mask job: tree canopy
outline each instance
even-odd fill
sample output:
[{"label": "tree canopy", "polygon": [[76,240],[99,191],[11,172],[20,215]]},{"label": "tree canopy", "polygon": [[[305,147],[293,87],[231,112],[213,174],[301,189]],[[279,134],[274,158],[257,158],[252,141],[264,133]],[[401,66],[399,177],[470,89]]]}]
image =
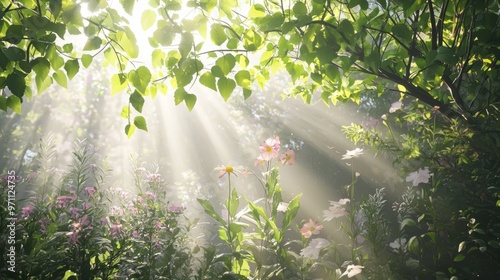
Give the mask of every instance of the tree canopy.
[{"label": "tree canopy", "polygon": [[[88,67],[99,53],[104,55],[104,64],[114,67],[115,73],[111,78],[113,94],[124,92],[130,95],[129,104],[123,107],[122,114],[127,121],[126,133],[130,135],[135,128],[147,130],[146,121],[141,115],[145,98],[172,91],[177,104],[184,103],[191,110],[198,99],[191,88],[194,83],[199,83],[221,95],[225,101],[239,89],[247,99],[251,94],[253,85],[263,86],[274,72],[285,68],[295,85],[294,95],[302,96],[309,103],[313,95],[319,94],[326,104],[349,101],[359,102],[362,95],[367,93],[374,98],[393,92],[412,97],[440,111],[449,118],[459,118],[471,122],[478,118],[498,117],[499,95],[499,2],[490,0],[471,1],[461,0],[408,1],[364,0],[342,1],[322,0],[300,1],[270,1],[203,0],[191,1],[169,0],[149,0],[147,8],[134,0],[119,0],[120,5],[111,6],[108,0],[38,0],[16,1],[1,0],[0,6],[0,109],[20,112],[23,99],[32,98],[33,92],[41,93],[54,82],[64,87],[71,86],[68,82],[84,67]],[[141,12],[141,29],[151,34],[146,49],[136,40],[138,30],[128,21],[132,15]],[[137,62],[140,52],[150,52],[151,61]],[[83,36],[85,44],[75,40]]]}]

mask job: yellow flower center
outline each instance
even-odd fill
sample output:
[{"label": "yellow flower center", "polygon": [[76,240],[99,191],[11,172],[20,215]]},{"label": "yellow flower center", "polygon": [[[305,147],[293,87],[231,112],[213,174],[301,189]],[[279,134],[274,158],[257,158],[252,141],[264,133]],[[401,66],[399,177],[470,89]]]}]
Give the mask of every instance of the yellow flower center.
[{"label": "yellow flower center", "polygon": [[272,151],[272,147],[271,146],[267,146],[266,148],[266,152],[269,153],[273,152]]},{"label": "yellow flower center", "polygon": [[226,166],[225,169],[227,173],[232,173],[234,170],[232,166]]},{"label": "yellow flower center", "polygon": [[309,229],[309,231],[313,232],[315,229],[314,225],[313,227],[312,225]]}]

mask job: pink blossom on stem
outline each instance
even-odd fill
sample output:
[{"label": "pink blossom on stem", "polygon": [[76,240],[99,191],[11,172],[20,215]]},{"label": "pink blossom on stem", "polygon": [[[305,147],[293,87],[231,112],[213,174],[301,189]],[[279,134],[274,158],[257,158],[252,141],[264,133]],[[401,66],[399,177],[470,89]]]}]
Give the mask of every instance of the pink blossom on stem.
[{"label": "pink blossom on stem", "polygon": [[275,138],[269,138],[264,141],[259,147],[260,152],[263,159],[267,161],[278,157],[278,153],[280,149],[280,141],[278,136],[273,137]]},{"label": "pink blossom on stem", "polygon": [[285,165],[294,165],[296,162],[296,157],[295,153],[292,149],[288,149],[287,151],[280,156],[280,162]]},{"label": "pink blossom on stem", "polygon": [[300,232],[305,238],[309,238],[314,234],[319,234],[320,232],[323,228],[323,226],[319,224],[317,224],[311,219],[309,219],[309,221],[305,223],[300,231]]},{"label": "pink blossom on stem", "polygon": [[94,187],[90,186],[86,187],[84,189],[86,193],[87,193],[89,197],[93,197],[95,192],[96,192],[96,189]]},{"label": "pink blossom on stem", "polygon": [[121,224],[114,224],[110,226],[110,235],[113,236],[118,236],[120,234],[122,226]]},{"label": "pink blossom on stem", "polygon": [[29,216],[33,213],[34,209],[34,207],[30,205],[27,206],[22,208],[22,218],[24,219],[29,218]]},{"label": "pink blossom on stem", "polygon": [[73,196],[59,196],[57,199],[57,207],[59,208],[63,208],[67,207],[69,203],[73,202],[74,199]]}]

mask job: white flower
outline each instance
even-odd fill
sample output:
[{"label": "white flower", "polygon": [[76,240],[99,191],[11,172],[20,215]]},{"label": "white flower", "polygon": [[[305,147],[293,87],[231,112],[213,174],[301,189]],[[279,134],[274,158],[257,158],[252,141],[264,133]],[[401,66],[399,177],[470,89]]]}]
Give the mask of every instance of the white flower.
[{"label": "white flower", "polygon": [[308,246],[306,248],[302,249],[300,255],[305,257],[309,257],[313,259],[318,259],[319,257],[319,253],[322,249],[328,245],[329,245],[329,241],[325,239],[321,238],[314,238],[316,239],[312,239]]},{"label": "white flower", "polygon": [[350,200],[345,198],[344,199],[340,199],[337,203],[337,201],[330,201],[331,206],[330,206],[328,210],[324,210],[323,213],[325,222],[326,221],[330,221],[335,218],[341,217],[347,215],[347,212],[344,205],[351,201]]},{"label": "white flower", "polygon": [[281,212],[285,212],[289,209],[288,208],[289,203],[281,202],[280,202],[277,207],[277,211]]},{"label": "white flower", "polygon": [[421,183],[428,183],[430,178],[433,174],[432,172],[431,174],[427,166],[423,169],[420,169],[417,171],[411,173],[406,177],[406,181],[408,182],[412,182],[413,187],[414,186],[418,186]]},{"label": "white flower", "polygon": [[406,245],[407,241],[405,238],[401,238],[400,240],[399,238],[397,239],[389,244],[389,245],[393,250],[394,251],[399,251],[400,249],[404,249]]},{"label": "white flower", "polygon": [[359,157],[359,156],[363,154],[363,149],[357,148],[353,150],[347,150],[347,153],[342,156],[342,160],[346,160]]},{"label": "white flower", "polygon": [[364,266],[356,265],[348,265],[345,272],[340,276],[340,278],[346,275],[350,278],[356,275],[361,273]]},{"label": "white flower", "polygon": [[401,101],[397,101],[397,102],[392,103],[390,108],[389,111],[390,113],[394,113],[396,111],[401,109],[402,105],[403,105]]}]

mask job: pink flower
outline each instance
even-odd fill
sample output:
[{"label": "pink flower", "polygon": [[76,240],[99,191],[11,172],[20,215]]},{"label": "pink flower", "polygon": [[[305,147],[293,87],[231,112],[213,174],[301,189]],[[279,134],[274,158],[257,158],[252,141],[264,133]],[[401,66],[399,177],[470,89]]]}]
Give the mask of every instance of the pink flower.
[{"label": "pink flower", "polygon": [[105,217],[104,217],[100,219],[101,224],[104,225],[108,225],[109,223],[108,219]]},{"label": "pink flower", "polygon": [[148,197],[146,198],[152,199],[152,200],[156,198],[156,195],[153,193],[149,191],[148,191],[144,194]]},{"label": "pink flower", "polygon": [[317,224],[311,219],[309,219],[309,222],[305,223],[300,231],[300,232],[305,238],[309,238],[314,234],[319,234],[320,232],[323,228],[323,226],[319,224]]},{"label": "pink flower", "polygon": [[169,206],[168,209],[169,212],[180,213],[184,211],[185,209],[185,207],[178,205],[173,204]]},{"label": "pink flower", "polygon": [[90,220],[88,216],[89,215],[85,215],[80,219],[80,223],[84,226],[86,226],[90,224]]},{"label": "pink flower", "polygon": [[275,138],[269,138],[264,141],[259,147],[260,152],[263,159],[267,161],[278,157],[278,153],[280,149],[280,141],[278,136],[273,137]]},{"label": "pink flower", "polygon": [[159,221],[155,223],[155,226],[156,230],[159,230],[163,227],[163,223],[160,221]]},{"label": "pink flower", "polygon": [[89,187],[85,187],[84,189],[87,193],[89,197],[93,197],[93,196],[95,192],[96,191],[94,187],[90,186]]},{"label": "pink flower", "polygon": [[110,226],[110,235],[114,236],[118,236],[120,234],[122,225],[120,224],[114,224]]},{"label": "pink flower", "polygon": [[73,219],[77,219],[79,216],[80,209],[74,207],[70,207],[70,211]]},{"label": "pink flower", "polygon": [[265,163],[266,162],[262,156],[258,156],[255,160],[254,162],[254,166],[263,166]]},{"label": "pink flower", "polygon": [[73,196],[59,196],[57,199],[58,206],[56,207],[61,208],[67,207],[69,203],[73,202],[74,198]]},{"label": "pink flower", "polygon": [[296,156],[293,150],[292,149],[288,149],[287,151],[280,156],[280,162],[285,165],[294,165],[296,162]]},{"label": "pink flower", "polygon": [[48,220],[40,220],[36,222],[39,224],[40,224],[41,232],[45,234],[46,233],[46,229],[47,225],[51,222]]},{"label": "pink flower", "polygon": [[164,181],[161,177],[161,174],[157,173],[152,173],[147,176],[147,179],[149,183],[156,183],[158,184],[163,182]]},{"label": "pink flower", "polygon": [[67,233],[68,238],[67,240],[68,244],[72,245],[76,245],[78,242],[78,237],[79,239],[78,233],[77,231],[74,231]]},{"label": "pink flower", "polygon": [[29,216],[33,213],[34,209],[34,207],[30,205],[27,206],[22,208],[22,217],[23,219],[28,218],[29,218]]},{"label": "pink flower", "polygon": [[112,206],[110,210],[110,211],[109,215],[112,216],[122,216],[123,214],[123,209],[121,207],[117,206]]},{"label": "pink flower", "polygon": [[241,173],[243,168],[242,166],[237,166],[237,167],[229,165],[225,166],[221,166],[223,165],[219,166],[214,169],[215,171],[219,171],[219,178],[220,178],[227,174],[232,174],[236,176],[237,176],[236,173],[237,172]]},{"label": "pink flower", "polygon": [[140,235],[139,234],[137,230],[134,230],[132,233],[132,237],[135,238],[139,238]]}]

